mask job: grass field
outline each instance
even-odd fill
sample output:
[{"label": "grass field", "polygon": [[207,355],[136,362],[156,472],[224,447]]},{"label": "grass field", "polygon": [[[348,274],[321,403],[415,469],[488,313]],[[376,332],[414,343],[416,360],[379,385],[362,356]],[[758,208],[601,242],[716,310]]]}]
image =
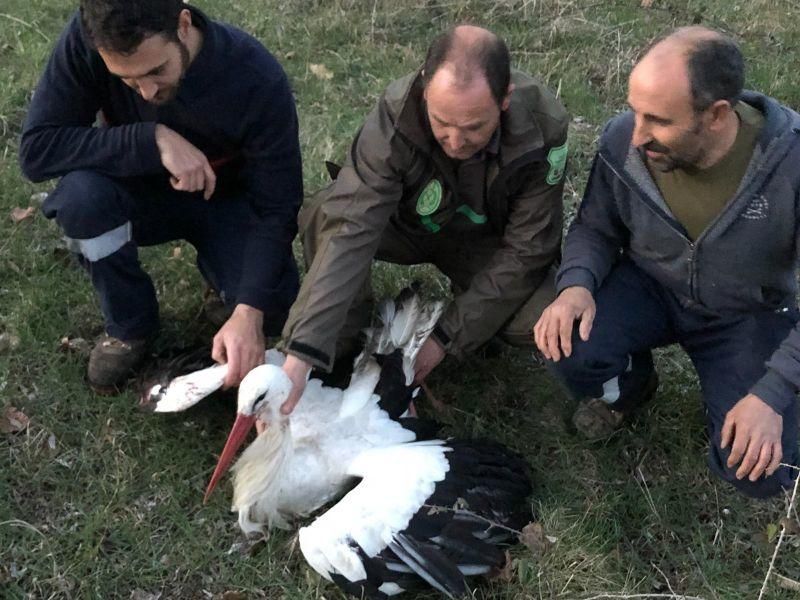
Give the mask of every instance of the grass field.
[{"label": "grass field", "polygon": [[[61,351],[62,337],[93,339],[103,328],[88,280],[65,256],[58,229],[39,214],[15,224],[9,216],[13,208],[32,206],[53,184],[34,186],[23,180],[17,165],[18,136],[28,101],[47,56],[75,4],[65,0],[3,0],[0,13],[0,406],[14,405],[31,418],[27,431],[0,435],[0,598],[187,598],[341,598],[306,567],[291,535],[280,533],[251,551],[245,548],[229,507],[229,487],[202,506],[202,492],[233,417],[231,400],[210,401],[181,416],[141,415],[131,392],[110,399],[93,395],[84,384],[86,351]],[[551,542],[544,553],[515,548],[511,581],[486,582],[475,591],[475,598],[662,598],[749,599],[758,598],[787,509],[785,498],[759,504],[741,497],[707,473],[702,409],[697,381],[681,351],[669,349],[657,356],[662,384],[656,399],[631,426],[600,445],[581,441],[567,427],[571,403],[526,352],[507,349],[499,357],[445,362],[428,381],[437,396],[451,405],[445,418],[453,434],[493,436],[521,451],[530,461],[537,488],[533,508]],[[209,14],[252,32],[276,55],[292,78],[300,114],[306,189],[313,192],[324,180],[323,159],[340,158],[361,121],[388,82],[418,66],[430,36],[455,22],[469,21],[489,26],[507,38],[516,66],[535,74],[560,94],[573,118],[565,209],[571,214],[580,196],[599,129],[624,103],[626,77],[638,52],[653,36],[675,25],[702,23],[722,29],[740,40],[748,60],[748,85],[800,109],[797,68],[800,63],[800,7],[787,0],[251,0],[195,0]],[[176,244],[142,252],[160,295],[164,325],[159,346],[210,337],[214,331],[198,317],[202,288],[190,247]],[[800,534],[785,535],[764,598],[800,597]],[[389,294],[396,289],[399,268],[376,268],[377,288]],[[418,270],[435,294],[447,287],[423,268]]]}]

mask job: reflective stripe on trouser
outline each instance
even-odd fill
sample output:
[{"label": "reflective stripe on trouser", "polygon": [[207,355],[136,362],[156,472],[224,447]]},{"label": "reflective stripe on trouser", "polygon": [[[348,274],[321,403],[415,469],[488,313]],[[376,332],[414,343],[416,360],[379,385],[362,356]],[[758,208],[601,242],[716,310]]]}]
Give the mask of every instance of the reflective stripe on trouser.
[{"label": "reflective stripe on trouser", "polygon": [[92,238],[86,239],[77,239],[64,236],[64,238],[67,248],[71,251],[82,256],[91,262],[95,262],[107,257],[116,252],[126,244],[132,240],[132,228],[130,220],[118,227]]}]

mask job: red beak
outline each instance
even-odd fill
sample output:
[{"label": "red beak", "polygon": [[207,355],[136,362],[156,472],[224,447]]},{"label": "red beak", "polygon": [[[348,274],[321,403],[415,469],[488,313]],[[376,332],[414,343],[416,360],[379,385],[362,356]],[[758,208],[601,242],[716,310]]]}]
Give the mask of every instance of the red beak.
[{"label": "red beak", "polygon": [[226,443],[211,478],[204,496],[203,503],[205,504],[221,478],[229,468],[238,450],[245,440],[249,432],[255,423],[256,417],[252,415],[246,415],[238,414],[227,439]]}]

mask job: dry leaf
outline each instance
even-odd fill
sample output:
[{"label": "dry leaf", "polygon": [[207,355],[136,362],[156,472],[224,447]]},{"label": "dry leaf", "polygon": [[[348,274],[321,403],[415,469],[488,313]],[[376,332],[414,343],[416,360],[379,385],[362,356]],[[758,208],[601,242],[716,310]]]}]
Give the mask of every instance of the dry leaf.
[{"label": "dry leaf", "polygon": [[309,70],[318,78],[324,80],[331,80],[333,77],[333,73],[323,64],[309,64]]},{"label": "dry leaf", "polygon": [[796,535],[800,534],[800,524],[797,520],[783,517],[780,522],[784,529],[786,534],[791,535]]},{"label": "dry leaf", "polygon": [[284,57],[284,59],[288,60],[292,59],[295,55],[295,51],[288,51],[283,55]]},{"label": "dry leaf", "polygon": [[29,418],[23,413],[14,407],[12,406],[6,406],[0,416],[0,432],[7,433],[14,433],[23,431],[29,426]]},{"label": "dry leaf", "polygon": [[544,532],[543,526],[537,522],[532,522],[524,527],[519,537],[520,542],[528,548],[537,558],[542,556],[549,548],[552,544],[548,539]]},{"label": "dry leaf", "polygon": [[235,591],[227,591],[222,594],[221,600],[246,600],[246,596],[243,592]]},{"label": "dry leaf", "polygon": [[38,192],[31,195],[30,200],[31,204],[36,205],[41,205],[46,199],[49,194],[46,192]]},{"label": "dry leaf", "polygon": [[10,216],[12,221],[16,224],[33,217],[36,211],[36,207],[30,206],[26,208],[16,207],[11,211]]},{"label": "dry leaf", "polygon": [[182,248],[179,246],[175,246],[177,247],[174,247],[171,254],[171,258],[176,259],[180,258],[182,254]]},{"label": "dry leaf", "polygon": [[150,593],[140,589],[136,589],[131,592],[130,600],[159,600],[161,596],[161,592],[154,593]]},{"label": "dry leaf", "polygon": [[8,333],[0,334],[0,352],[4,352],[9,350],[13,350],[17,348],[20,342],[19,337],[13,334]]},{"label": "dry leaf", "polygon": [[501,569],[493,570],[488,576],[493,579],[498,579],[503,582],[508,583],[514,580],[514,574],[516,566],[516,561],[512,560],[509,550],[505,550],[505,560],[504,565]]},{"label": "dry leaf", "polygon": [[641,0],[640,5],[643,8],[651,8],[654,2],[654,0]]},{"label": "dry leaf", "polygon": [[65,337],[60,340],[59,350],[63,352],[73,352],[82,355],[89,355],[91,351],[91,344],[86,340],[79,337],[73,338]]}]

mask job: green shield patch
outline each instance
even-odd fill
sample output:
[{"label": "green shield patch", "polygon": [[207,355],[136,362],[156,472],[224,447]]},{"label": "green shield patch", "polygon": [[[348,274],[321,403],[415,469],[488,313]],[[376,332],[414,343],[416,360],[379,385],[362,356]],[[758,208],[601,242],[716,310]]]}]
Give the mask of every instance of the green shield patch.
[{"label": "green shield patch", "polygon": [[546,178],[546,182],[551,185],[554,185],[560,181],[564,174],[568,152],[568,144],[566,141],[563,145],[551,148],[547,156],[547,161],[551,165]]},{"label": "green shield patch", "polygon": [[418,197],[416,205],[416,212],[421,216],[428,216],[435,212],[440,206],[442,198],[442,185],[437,179],[433,179],[427,184]]}]

